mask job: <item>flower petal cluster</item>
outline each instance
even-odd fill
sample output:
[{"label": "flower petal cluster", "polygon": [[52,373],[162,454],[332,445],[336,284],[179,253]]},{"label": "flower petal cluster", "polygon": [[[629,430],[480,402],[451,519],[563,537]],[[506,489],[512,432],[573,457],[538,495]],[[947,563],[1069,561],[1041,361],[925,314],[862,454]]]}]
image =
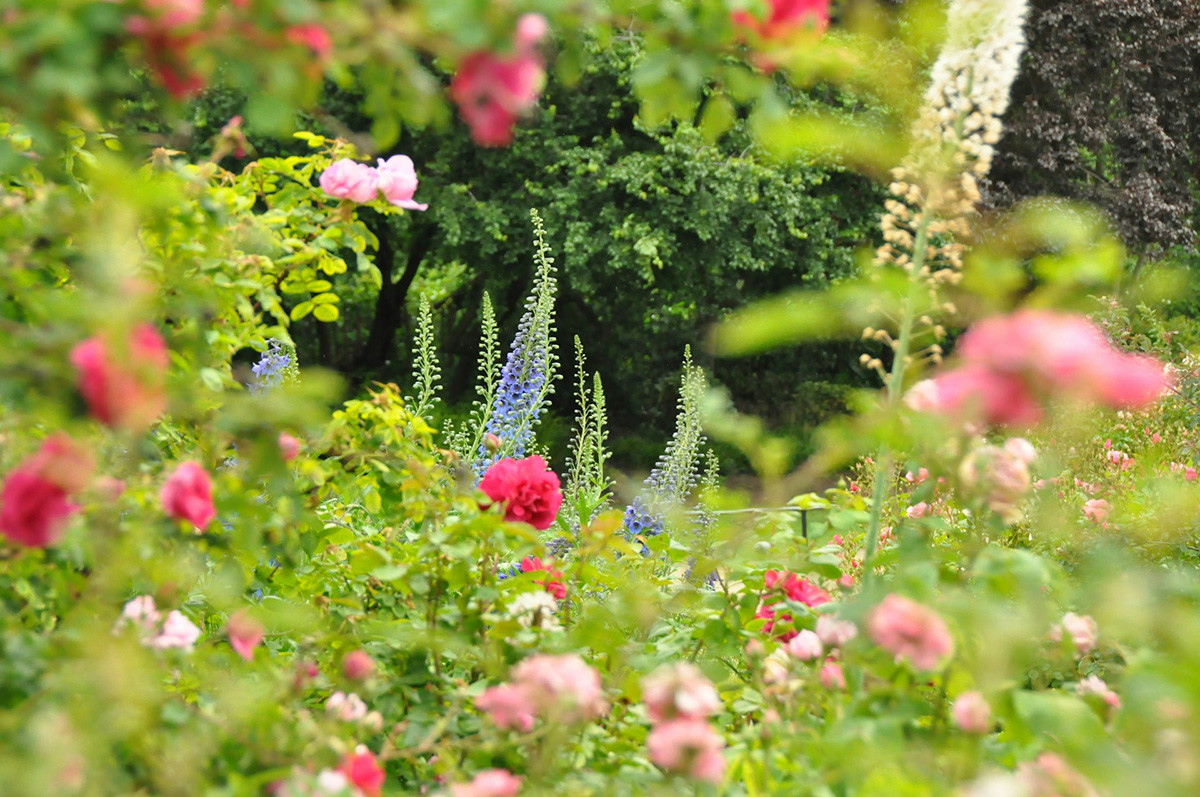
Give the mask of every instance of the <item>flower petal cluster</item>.
[{"label": "flower petal cluster", "polygon": [[201,630],[184,615],[177,610],[173,610],[166,616],[161,629],[157,634],[145,640],[144,644],[154,649],[161,650],[175,648],[189,653],[193,651],[195,644],[201,636]]},{"label": "flower petal cluster", "polygon": [[523,731],[531,731],[536,717],[570,723],[592,720],[608,711],[599,674],[575,654],[553,655],[539,654],[526,659],[512,669],[510,683],[487,689],[476,701],[476,706],[489,715],[500,728],[516,728]]},{"label": "flower petal cluster", "polygon": [[345,755],[338,769],[348,780],[353,786],[369,797],[379,797],[386,775],[375,756],[363,745],[358,745],[354,752]]},{"label": "flower petal cluster", "polygon": [[937,669],[954,651],[953,639],[945,622],[933,609],[896,594],[889,594],[870,614],[867,625],[869,634],[874,642],[894,655],[897,661],[906,660],[916,669],[928,671]]},{"label": "flower petal cluster", "polygon": [[989,508],[1008,524],[1017,523],[1022,517],[1021,502],[1033,485],[1029,468],[1037,456],[1036,450],[1025,438],[1015,437],[1007,440],[1002,446],[984,445],[971,452],[960,465],[960,476],[964,484],[971,487],[980,485],[987,490],[986,500]]},{"label": "flower petal cluster", "polygon": [[[815,607],[832,601],[830,594],[812,582],[789,571],[768,570],[763,577],[766,591],[776,593],[775,600],[782,598],[811,607]],[[766,596],[755,617],[768,619],[763,629],[765,633],[771,633],[777,620],[790,623],[793,618],[789,613],[776,617],[776,606]],[[797,631],[786,631],[778,635],[778,639],[785,643],[790,642],[797,635]]]},{"label": "flower petal cluster", "polygon": [[1063,640],[1064,634],[1070,638],[1078,656],[1082,656],[1096,649],[1099,637],[1098,624],[1091,616],[1082,616],[1069,612],[1064,615],[1060,624],[1054,626],[1050,632],[1050,638],[1057,643]]},{"label": "flower petal cluster", "polygon": [[254,619],[244,609],[232,614],[227,623],[226,630],[231,645],[237,654],[247,661],[253,660],[253,651],[263,641],[265,629],[261,622]]},{"label": "flower petal cluster", "polygon": [[718,713],[722,707],[720,696],[710,680],[692,663],[680,662],[673,665],[664,665],[642,680],[642,693],[651,721],[656,722],[679,718],[692,719],[704,719]]},{"label": "flower petal cluster", "polygon": [[212,493],[213,487],[211,478],[199,463],[192,461],[180,463],[161,488],[159,496],[165,512],[170,517],[191,523],[198,533],[204,531],[216,515]]},{"label": "flower petal cluster", "polygon": [[769,13],[765,20],[760,20],[748,11],[737,11],[732,14],[733,21],[739,27],[752,31],[762,39],[781,39],[798,30],[809,29],[824,31],[828,26],[830,19],[830,0],[769,0],[768,5]]},{"label": "flower petal cluster", "polygon": [[320,187],[330,196],[359,203],[373,202],[381,194],[391,205],[412,210],[426,210],[429,205],[415,202],[413,198],[419,182],[412,159],[404,155],[393,155],[386,160],[378,158],[378,166],[374,167],[345,158],[336,161],[323,171],[319,179]]},{"label": "flower petal cluster", "polygon": [[1029,425],[1042,419],[1044,402],[1052,396],[1066,396],[1117,409],[1139,409],[1154,403],[1172,383],[1160,363],[1150,357],[1116,350],[1106,339],[1099,327],[1082,315],[1046,310],[1027,309],[981,321],[965,333],[957,349],[962,364],[914,386],[908,397],[909,404],[918,410],[945,413],[969,422],[979,421],[986,424]]},{"label": "flower petal cluster", "polygon": [[514,126],[535,104],[545,84],[544,60],[536,48],[549,30],[544,16],[530,13],[522,16],[517,22],[512,55],[502,55],[485,51],[474,52],[465,58],[451,81],[449,93],[477,144],[488,147],[506,146],[512,142]]},{"label": "flower petal cluster", "polygon": [[726,764],[723,754],[724,740],[720,733],[709,723],[701,719],[679,718],[657,724],[645,739],[650,760],[664,770],[683,774],[694,779],[719,784],[723,778]]},{"label": "flower petal cluster", "polygon": [[548,578],[534,580],[535,583],[541,586],[557,600],[563,600],[566,596],[566,588],[563,582],[563,573],[552,568],[550,564],[543,562],[540,557],[527,557],[521,561],[520,568],[522,572],[544,572],[548,574]]},{"label": "flower petal cluster", "polygon": [[517,794],[521,788],[522,778],[513,775],[505,769],[491,769],[478,773],[470,783],[462,784],[451,784],[450,789],[451,797],[511,797]]},{"label": "flower petal cluster", "polygon": [[[504,505],[505,520],[528,523],[538,530],[544,530],[554,522],[563,499],[558,476],[548,469],[548,465],[542,457],[536,455],[520,459],[506,458],[498,461],[488,469],[478,487],[494,502]],[[521,570],[527,570],[523,561]]]},{"label": "flower petal cluster", "polygon": [[88,451],[64,433],[56,433],[46,438],[39,450],[8,474],[0,491],[0,532],[10,540],[24,546],[44,548],[55,543],[61,537],[67,520],[81,508],[70,499],[72,494],[85,488],[90,481],[94,470],[94,460]]},{"label": "flower petal cluster", "polygon": [[72,350],[70,358],[78,373],[80,391],[92,416],[109,426],[140,432],[166,410],[165,375],[169,360],[167,346],[153,325],[143,324],[135,328],[119,350],[114,350],[110,343],[100,337],[92,337],[80,343]]},{"label": "flower petal cluster", "polygon": [[953,703],[952,712],[956,723],[964,732],[974,734],[984,734],[991,728],[992,716],[990,707],[984,695],[977,691],[969,691],[961,694]]}]

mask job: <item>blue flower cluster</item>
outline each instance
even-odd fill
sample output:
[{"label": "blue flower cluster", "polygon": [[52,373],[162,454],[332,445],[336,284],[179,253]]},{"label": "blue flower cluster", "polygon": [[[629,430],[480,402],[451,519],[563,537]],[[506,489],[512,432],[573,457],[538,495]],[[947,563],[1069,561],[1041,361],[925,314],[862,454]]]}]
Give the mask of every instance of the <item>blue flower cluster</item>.
[{"label": "blue flower cluster", "polygon": [[254,383],[251,387],[252,392],[258,393],[264,390],[276,387],[282,384],[292,365],[292,359],[288,352],[284,350],[283,343],[277,339],[270,339],[268,343],[268,348],[262,355],[260,359],[251,369],[256,378]]},{"label": "blue flower cluster", "polygon": [[664,529],[664,522],[658,514],[651,512],[642,496],[637,496],[626,509],[624,516],[624,528],[629,536],[643,535],[648,536],[655,536],[662,533]]}]

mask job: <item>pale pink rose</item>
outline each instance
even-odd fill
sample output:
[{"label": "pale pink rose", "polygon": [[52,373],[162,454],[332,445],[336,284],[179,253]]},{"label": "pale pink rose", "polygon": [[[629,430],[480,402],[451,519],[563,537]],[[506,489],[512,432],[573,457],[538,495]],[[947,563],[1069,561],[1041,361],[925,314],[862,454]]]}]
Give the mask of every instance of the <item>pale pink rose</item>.
[{"label": "pale pink rose", "polygon": [[1027,464],[1031,464],[1037,459],[1037,452],[1033,445],[1027,440],[1021,437],[1013,437],[1006,440],[1003,446],[1004,451],[1014,458]]},{"label": "pale pink rose", "polygon": [[160,632],[145,643],[149,646],[161,650],[171,648],[176,648],[189,652],[193,650],[196,642],[201,635],[201,630],[176,609],[168,614]]},{"label": "pale pink rose", "polygon": [[213,484],[208,474],[197,462],[189,461],[180,464],[166,481],[160,491],[159,497],[165,512],[170,517],[191,523],[199,533],[209,525],[216,515],[212,494]]},{"label": "pale pink rose", "polygon": [[387,201],[395,206],[407,209],[425,211],[429,205],[415,202],[413,197],[418,186],[418,180],[412,159],[404,155],[396,155],[385,160],[379,158],[377,170],[377,187]]},{"label": "pale pink rose", "polygon": [[1098,626],[1095,620],[1089,616],[1080,616],[1073,613],[1066,613],[1062,619],[1061,623],[1051,628],[1051,638],[1057,642],[1062,640],[1064,631],[1070,637],[1078,655],[1083,655],[1095,649],[1098,641]]},{"label": "pale pink rose", "polygon": [[819,675],[819,681],[824,688],[830,690],[843,690],[847,687],[844,672],[842,667],[839,663],[831,661],[826,661],[822,666]]},{"label": "pale pink rose", "polygon": [[294,436],[286,432],[279,432],[277,444],[279,448],[281,455],[285,461],[292,461],[297,457],[301,449],[302,445],[301,441]]},{"label": "pale pink rose", "polygon": [[1112,708],[1120,708],[1121,704],[1120,697],[1098,676],[1092,675],[1081,680],[1075,687],[1078,694],[1085,696],[1093,695],[1099,697]]},{"label": "pale pink rose", "polygon": [[244,610],[240,610],[232,615],[227,622],[226,630],[232,647],[242,658],[248,661],[253,659],[254,649],[263,641],[265,630],[262,624],[253,618]]},{"label": "pale pink rose", "polygon": [[1153,444],[1157,444],[1161,442],[1162,438],[1160,434],[1156,432],[1151,435],[1151,440]]},{"label": "pale pink rose", "polygon": [[969,691],[960,695],[953,704],[952,711],[956,723],[963,731],[973,734],[984,734],[991,728],[991,709],[985,697],[979,691]]},{"label": "pale pink rose", "polygon": [[368,713],[368,708],[364,701],[355,693],[348,694],[338,691],[330,695],[326,702],[325,707],[328,714],[346,722],[358,722],[366,718]]},{"label": "pale pink rose", "polygon": [[726,762],[721,752],[724,746],[724,739],[710,724],[702,720],[681,718],[661,723],[655,726],[646,739],[647,752],[652,762],[666,771],[684,774],[695,779],[717,784],[722,781]]},{"label": "pale pink rose", "polygon": [[1103,523],[1111,512],[1111,506],[1107,500],[1101,499],[1089,499],[1083,506],[1083,513],[1086,518],[1096,523]]},{"label": "pale pink rose", "polygon": [[1061,757],[1052,753],[1042,753],[1035,762],[1025,762],[1019,765],[1016,775],[1021,790],[1014,792],[1024,797],[1098,797],[1098,793],[1087,779],[1068,765]]},{"label": "pale pink rose", "polygon": [[931,512],[931,506],[926,502],[920,502],[906,508],[905,513],[908,518],[912,519],[916,519],[928,516]]},{"label": "pale pink rose", "polygon": [[125,604],[121,616],[114,629],[114,633],[131,623],[141,629],[144,638],[154,634],[161,619],[161,614],[157,609],[154,599],[148,595],[142,595],[132,599]]},{"label": "pale pink rose", "polygon": [[924,482],[929,476],[929,472],[925,467],[920,467],[915,475],[912,471],[906,472],[905,477],[906,481],[913,484],[918,485]]},{"label": "pale pink rose", "polygon": [[450,789],[451,797],[511,797],[518,794],[521,788],[522,778],[515,776],[503,769],[492,769],[479,773],[469,784],[451,784]]},{"label": "pale pink rose", "polygon": [[496,726],[502,729],[515,728],[525,732],[532,730],[537,710],[533,698],[524,687],[505,684],[488,688],[475,700],[476,708],[487,713]]},{"label": "pale pink rose", "polygon": [[830,647],[842,647],[858,635],[858,628],[853,622],[838,619],[830,615],[821,615],[817,617],[816,628],[816,633],[821,642]]},{"label": "pale pink rose", "polygon": [[873,641],[893,654],[897,661],[906,660],[917,670],[933,670],[953,654],[954,646],[953,639],[944,621],[933,609],[896,594],[889,594],[871,613],[868,620],[868,630]]},{"label": "pale pink rose", "polygon": [[377,185],[378,175],[375,169],[367,165],[343,158],[332,163],[321,175],[319,179],[320,187],[332,197],[363,203],[372,201],[376,198],[378,189]]},{"label": "pale pink rose", "polygon": [[536,46],[549,34],[549,24],[545,17],[536,13],[526,13],[519,18],[516,26],[515,39],[519,49],[528,49]]},{"label": "pale pink rose", "polygon": [[540,715],[551,715],[562,721],[573,722],[594,719],[608,711],[599,674],[576,654],[553,655],[539,654],[526,659],[513,668],[511,675],[512,682],[527,691],[534,701]]},{"label": "pale pink rose", "polygon": [[722,707],[720,696],[711,682],[693,664],[681,662],[673,665],[664,665],[642,681],[642,693],[648,714],[654,723],[679,717],[688,718],[706,718],[719,712]]},{"label": "pale pink rose", "polygon": [[821,640],[815,632],[803,628],[787,644],[787,650],[794,657],[802,661],[810,661],[821,656],[823,652],[823,646]]}]

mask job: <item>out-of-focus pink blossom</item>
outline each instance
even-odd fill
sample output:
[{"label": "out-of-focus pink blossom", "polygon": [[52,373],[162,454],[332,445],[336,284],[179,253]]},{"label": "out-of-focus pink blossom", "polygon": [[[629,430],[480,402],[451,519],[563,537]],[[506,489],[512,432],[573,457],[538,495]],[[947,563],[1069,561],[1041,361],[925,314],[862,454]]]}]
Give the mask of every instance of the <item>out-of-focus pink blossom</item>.
[{"label": "out-of-focus pink blossom", "polygon": [[364,720],[368,714],[368,708],[365,702],[355,693],[347,694],[341,691],[336,691],[327,698],[325,705],[327,713],[345,722],[358,722]]},{"label": "out-of-focus pink blossom", "polygon": [[915,475],[911,470],[905,473],[905,480],[912,484],[918,485],[924,482],[929,476],[929,471],[925,467],[920,467]]},{"label": "out-of-focus pink blossom", "polygon": [[927,671],[937,669],[943,661],[952,655],[954,648],[953,639],[944,621],[933,609],[896,594],[889,594],[871,613],[868,620],[868,630],[873,641],[893,654],[897,661],[906,660],[916,669]]},{"label": "out-of-focus pink blossom", "polygon": [[135,328],[121,351],[114,352],[109,343],[99,337],[92,337],[74,346],[70,358],[79,375],[79,389],[93,417],[110,426],[140,432],[166,410],[164,380],[169,358],[167,347],[158,332],[150,325],[144,324]]},{"label": "out-of-focus pink blossom", "polygon": [[831,661],[826,661],[822,666],[819,675],[819,681],[824,688],[830,690],[843,690],[847,687],[844,672],[842,667],[839,663]]},{"label": "out-of-focus pink blossom", "polygon": [[1185,480],[1189,482],[1196,481],[1197,479],[1197,468],[1189,466],[1184,470],[1185,476]]},{"label": "out-of-focus pink blossom", "polygon": [[[764,587],[769,592],[782,592],[788,599],[811,607],[815,607],[832,601],[832,596],[814,583],[789,571],[769,570],[764,575]],[[776,622],[793,622],[791,614],[782,614],[777,619],[775,606],[767,596],[764,603],[756,613],[756,618],[764,618],[768,620],[763,629],[765,633],[773,633]],[[776,636],[782,642],[788,642],[796,635],[796,631],[784,631]]]},{"label": "out-of-focus pink blossom", "polygon": [[1097,696],[1113,709],[1120,708],[1121,704],[1120,697],[1098,676],[1092,675],[1081,680],[1076,686],[1076,692],[1082,696]]},{"label": "out-of-focus pink blossom", "polygon": [[244,610],[240,610],[232,615],[227,622],[226,630],[232,647],[242,658],[248,661],[253,660],[254,650],[263,641],[265,630],[262,624],[253,618]]},{"label": "out-of-focus pink blossom", "polygon": [[203,14],[204,6],[204,0],[143,0],[143,6],[157,24],[169,28],[188,26],[198,21]]},{"label": "out-of-focus pink blossom", "polygon": [[664,665],[642,680],[642,693],[651,721],[658,722],[681,717],[702,719],[718,713],[722,706],[720,697],[712,683],[693,664],[681,662],[673,665]]},{"label": "out-of-focus pink blossom", "polygon": [[379,158],[377,170],[377,187],[387,201],[395,206],[407,209],[425,211],[429,205],[415,202],[413,197],[418,186],[418,180],[412,159],[404,155],[395,155],[385,160]]},{"label": "out-of-focus pink blossom", "polygon": [[1056,625],[1051,629],[1050,636],[1053,641],[1058,642],[1062,640],[1064,632],[1070,637],[1078,655],[1083,656],[1096,648],[1098,641],[1098,626],[1095,620],[1089,616],[1081,616],[1069,612],[1064,615],[1060,624]]},{"label": "out-of-focus pink blossom", "polygon": [[1072,768],[1058,755],[1051,753],[1043,753],[1033,762],[1025,762],[1019,765],[1016,775],[1019,790],[1009,793],[1018,793],[1025,797],[1098,797],[1098,793],[1087,779]]},{"label": "out-of-focus pink blossom", "polygon": [[503,684],[486,689],[475,702],[477,708],[488,714],[497,727],[504,729],[515,728],[524,732],[532,731],[537,709],[533,699],[525,688],[519,685]]},{"label": "out-of-focus pink blossom", "polygon": [[710,724],[702,720],[680,718],[661,723],[655,726],[646,739],[647,752],[652,762],[666,771],[680,773],[695,779],[716,784],[721,782],[724,774],[725,762],[722,752],[725,740]]},{"label": "out-of-focus pink blossom", "polygon": [[333,52],[333,41],[328,31],[321,24],[309,23],[289,26],[285,35],[288,42],[309,48],[316,57],[321,61],[327,60]]},{"label": "out-of-focus pink blossom", "polygon": [[562,721],[572,722],[594,719],[604,714],[607,710],[599,673],[575,654],[553,655],[540,654],[527,658],[514,667],[511,674],[513,683],[527,691],[541,715],[554,717]]},{"label": "out-of-focus pink blossom", "polygon": [[1083,504],[1083,513],[1085,517],[1095,523],[1103,523],[1109,515],[1111,510],[1111,506],[1107,500],[1101,499],[1090,499]]},{"label": "out-of-focus pink blossom", "polygon": [[544,85],[545,75],[543,60],[536,48],[549,29],[545,19],[539,15],[528,14],[519,19],[514,37],[514,51],[510,56],[480,51],[466,57],[451,81],[450,96],[459,108],[459,113],[470,128],[473,140],[483,146],[505,146],[512,142],[515,122],[533,107]]},{"label": "out-of-focus pink blossom", "polygon": [[926,502],[920,502],[906,508],[905,513],[908,518],[915,519],[925,517],[931,514],[931,506]]},{"label": "out-of-focus pink blossom", "polygon": [[202,532],[216,516],[212,492],[213,487],[211,479],[208,474],[199,463],[189,461],[180,464],[166,481],[160,491],[159,497],[165,512],[170,517],[191,523],[198,532]]},{"label": "out-of-focus pink blossom", "polygon": [[156,632],[158,624],[162,618],[151,595],[140,595],[127,602],[123,608],[122,614],[115,628],[114,633],[127,625],[132,624],[141,629],[143,638],[148,637]]},{"label": "out-of-focus pink blossom", "polygon": [[334,162],[323,171],[319,179],[320,186],[329,196],[361,203],[366,203],[374,200],[378,192],[378,175],[375,169],[368,165],[351,160],[346,157]]},{"label": "out-of-focus pink blossom", "polygon": [[522,779],[505,770],[499,769],[491,769],[480,773],[468,784],[453,784],[449,787],[452,797],[511,797],[518,794],[521,787]]},{"label": "out-of-focus pink blossom", "polygon": [[985,697],[979,691],[969,691],[960,695],[953,704],[952,711],[956,724],[965,732],[975,734],[984,734],[991,728],[991,709]]},{"label": "out-of-focus pink blossom", "polygon": [[286,432],[280,432],[278,438],[277,442],[281,455],[285,461],[292,461],[298,456],[302,446],[301,440]]},{"label": "out-of-focus pink blossom", "polygon": [[984,445],[974,450],[960,464],[960,478],[967,487],[981,486],[987,489],[986,499],[989,508],[1007,523],[1015,523],[1022,518],[1021,504],[1024,497],[1031,487],[1030,465],[1036,458],[1036,451],[1026,439],[1017,437],[1008,439],[1003,446]]},{"label": "out-of-focus pink blossom", "polygon": [[858,628],[853,622],[836,618],[830,615],[821,615],[817,618],[816,627],[816,634],[822,643],[830,647],[841,647],[858,636]]},{"label": "out-of-focus pink blossom", "polygon": [[162,650],[173,648],[180,649],[190,653],[194,649],[194,645],[201,635],[201,630],[179,611],[173,610],[167,616],[159,633],[145,642],[151,648]]},{"label": "out-of-focus pink blossom", "polygon": [[355,751],[347,754],[343,759],[339,769],[355,787],[363,792],[368,797],[378,797],[386,777],[385,772],[378,762],[375,756],[364,745],[358,745]]},{"label": "out-of-focus pink blossom", "polygon": [[735,11],[731,17],[737,26],[752,31],[762,39],[778,39],[785,38],[796,31],[806,29],[821,32],[828,27],[830,16],[830,0],[769,0],[767,19],[760,20],[748,11]]},{"label": "out-of-focus pink blossom", "polygon": [[352,681],[361,681],[367,679],[374,673],[376,666],[372,658],[364,650],[355,650],[346,655],[342,662],[342,670],[345,677]]},{"label": "out-of-focus pink blossom", "polygon": [[56,432],[45,439],[38,451],[8,474],[0,491],[0,533],[14,542],[29,547],[46,547],[58,541],[70,516],[81,508],[70,499],[70,494],[84,489],[90,482],[94,468],[94,460],[88,450],[65,434]]},{"label": "out-of-focus pink blossom", "polygon": [[804,629],[798,632],[796,636],[787,643],[787,650],[792,656],[802,661],[810,661],[821,656],[823,652],[823,646],[821,640],[816,633],[810,630]]}]

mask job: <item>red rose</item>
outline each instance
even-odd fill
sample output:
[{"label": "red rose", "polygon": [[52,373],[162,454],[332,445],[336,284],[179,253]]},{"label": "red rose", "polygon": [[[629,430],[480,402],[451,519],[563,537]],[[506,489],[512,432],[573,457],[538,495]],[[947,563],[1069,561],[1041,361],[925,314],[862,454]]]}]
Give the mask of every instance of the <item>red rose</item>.
[{"label": "red rose", "polygon": [[187,521],[193,524],[198,532],[204,530],[214,518],[216,513],[213,503],[211,478],[197,462],[189,461],[179,465],[160,490],[160,499],[166,514],[173,518]]},{"label": "red rose", "polygon": [[496,503],[503,503],[505,507],[505,520],[526,522],[539,530],[547,529],[554,521],[563,500],[558,476],[550,471],[544,459],[536,455],[521,459],[505,458],[491,465],[478,486]]},{"label": "red rose", "polygon": [[344,757],[339,770],[353,785],[370,797],[377,797],[380,793],[386,775],[376,758],[365,746],[359,744],[354,753],[349,753]]},{"label": "red rose", "polygon": [[564,575],[561,571],[553,570],[549,564],[543,562],[540,557],[527,557],[521,561],[521,572],[543,571],[549,574],[550,578],[539,580],[535,579],[534,583],[544,587],[555,599],[560,600],[566,598],[566,588],[562,580]]},{"label": "red rose", "polygon": [[[785,593],[789,600],[813,607],[829,602],[833,599],[827,592],[812,582],[789,571],[768,570],[763,578],[766,590],[779,590]],[[772,633],[777,619],[782,622],[790,623],[794,620],[790,614],[782,614],[777,617],[775,609],[767,605],[761,605],[755,614],[756,618],[763,618],[768,620],[763,629],[765,633]],[[798,635],[796,631],[784,631],[777,635],[778,640],[786,643]]]},{"label": "red rose", "polygon": [[145,324],[135,329],[123,349],[114,353],[102,338],[93,337],[76,345],[71,354],[71,361],[79,372],[79,388],[93,416],[107,425],[137,431],[146,427],[165,411],[166,401],[163,383],[169,358],[167,348],[161,336],[152,326]]}]

